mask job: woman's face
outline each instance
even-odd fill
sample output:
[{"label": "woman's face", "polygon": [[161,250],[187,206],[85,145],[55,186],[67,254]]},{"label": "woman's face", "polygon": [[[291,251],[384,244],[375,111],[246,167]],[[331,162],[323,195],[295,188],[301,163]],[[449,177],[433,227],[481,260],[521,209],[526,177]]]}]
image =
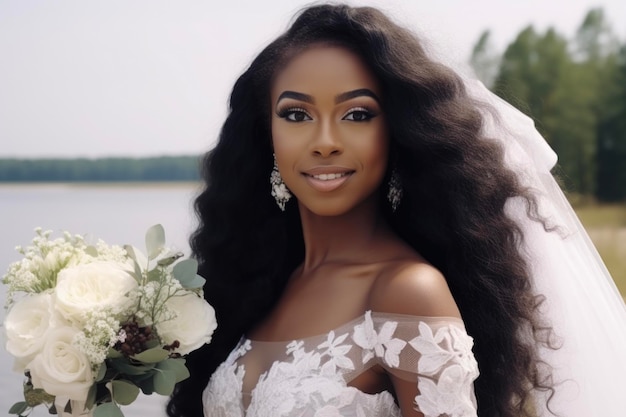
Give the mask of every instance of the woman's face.
[{"label": "woman's face", "polygon": [[330,216],[343,214],[365,202],[376,202],[378,191],[386,170],[389,142],[386,124],[380,101],[382,92],[376,79],[357,55],[342,47],[316,46],[308,49],[292,58],[285,68],[277,74],[271,89],[272,118],[271,123],[273,145],[280,173],[286,185],[297,198],[300,205],[318,215]]}]

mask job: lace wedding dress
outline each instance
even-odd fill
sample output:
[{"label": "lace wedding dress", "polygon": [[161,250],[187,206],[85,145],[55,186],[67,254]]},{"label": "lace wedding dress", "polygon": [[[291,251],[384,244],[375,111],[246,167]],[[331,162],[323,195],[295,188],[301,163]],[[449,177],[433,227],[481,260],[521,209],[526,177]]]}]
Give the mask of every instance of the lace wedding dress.
[{"label": "lace wedding dress", "polygon": [[287,342],[273,342],[255,341],[243,338],[225,361],[215,371],[203,394],[204,413],[206,417],[332,417],[347,416],[363,417],[402,416],[390,392],[368,394],[350,386],[350,382],[375,365],[380,365],[396,377],[419,384],[419,392],[414,401],[415,407],[427,417],[463,417],[476,416],[476,402],[473,390],[473,383],[479,373],[472,351],[473,341],[467,334],[461,319],[445,317],[420,317],[367,311],[364,315],[325,334]]},{"label": "lace wedding dress", "polygon": [[[214,373],[203,395],[205,417],[298,417],[351,416],[360,417],[401,416],[390,393],[366,394],[350,386],[351,381],[377,363],[394,375],[419,384],[420,393],[415,399],[415,407],[426,416],[463,417],[477,415],[472,383],[479,373],[471,352],[472,340],[465,332],[462,322],[458,319],[417,317],[370,312],[327,334],[284,343],[251,341],[244,338],[223,364]],[[512,199],[508,207],[510,217],[518,222],[525,236],[521,251],[530,265],[534,292],[546,298],[541,313],[551,324],[561,347],[555,350],[539,348],[539,356],[551,367],[555,390],[554,395],[535,391],[537,416],[583,417],[592,416],[621,417],[625,415],[623,400],[626,364],[626,305],[583,227],[550,172],[556,161],[556,156],[535,128],[531,119],[491,93],[480,82],[464,79],[470,95],[496,111],[485,113],[484,135],[502,142],[508,167],[518,173],[520,181],[537,193],[540,213],[555,229],[548,233],[541,224],[528,218],[525,202],[520,199]]]}]

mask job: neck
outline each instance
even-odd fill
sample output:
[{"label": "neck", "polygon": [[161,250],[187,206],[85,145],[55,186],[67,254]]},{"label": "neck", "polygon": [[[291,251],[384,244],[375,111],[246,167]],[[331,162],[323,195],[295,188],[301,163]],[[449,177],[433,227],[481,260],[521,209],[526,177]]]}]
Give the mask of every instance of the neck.
[{"label": "neck", "polygon": [[305,256],[302,273],[306,273],[317,268],[325,263],[340,262],[357,262],[363,260],[363,254],[371,245],[375,238],[386,232],[387,228],[379,212],[377,198],[372,198],[348,212],[338,216],[320,216],[299,205],[305,248]]}]

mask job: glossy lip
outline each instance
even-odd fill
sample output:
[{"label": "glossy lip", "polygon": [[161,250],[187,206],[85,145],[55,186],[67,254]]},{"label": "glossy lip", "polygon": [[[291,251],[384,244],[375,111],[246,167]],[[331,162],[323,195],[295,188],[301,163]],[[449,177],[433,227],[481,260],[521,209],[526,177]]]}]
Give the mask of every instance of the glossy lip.
[{"label": "glossy lip", "polygon": [[[328,192],[333,191],[342,186],[352,175],[355,171],[344,167],[332,166],[320,166],[322,167],[317,167],[307,170],[302,173],[309,185],[316,190],[322,192]],[[313,176],[323,174],[345,174],[337,179],[323,180],[317,179]]]}]

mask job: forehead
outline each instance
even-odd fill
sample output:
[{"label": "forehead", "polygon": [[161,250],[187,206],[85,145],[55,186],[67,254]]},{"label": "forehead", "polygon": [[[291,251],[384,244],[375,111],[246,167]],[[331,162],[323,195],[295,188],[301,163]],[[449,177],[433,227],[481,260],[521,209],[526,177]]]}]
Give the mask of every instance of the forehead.
[{"label": "forehead", "polygon": [[322,94],[328,90],[333,90],[337,93],[363,88],[368,88],[380,96],[381,92],[376,78],[358,55],[343,47],[331,46],[313,46],[295,55],[276,75],[273,82],[271,91],[273,101],[282,91],[291,90],[313,95]]}]

